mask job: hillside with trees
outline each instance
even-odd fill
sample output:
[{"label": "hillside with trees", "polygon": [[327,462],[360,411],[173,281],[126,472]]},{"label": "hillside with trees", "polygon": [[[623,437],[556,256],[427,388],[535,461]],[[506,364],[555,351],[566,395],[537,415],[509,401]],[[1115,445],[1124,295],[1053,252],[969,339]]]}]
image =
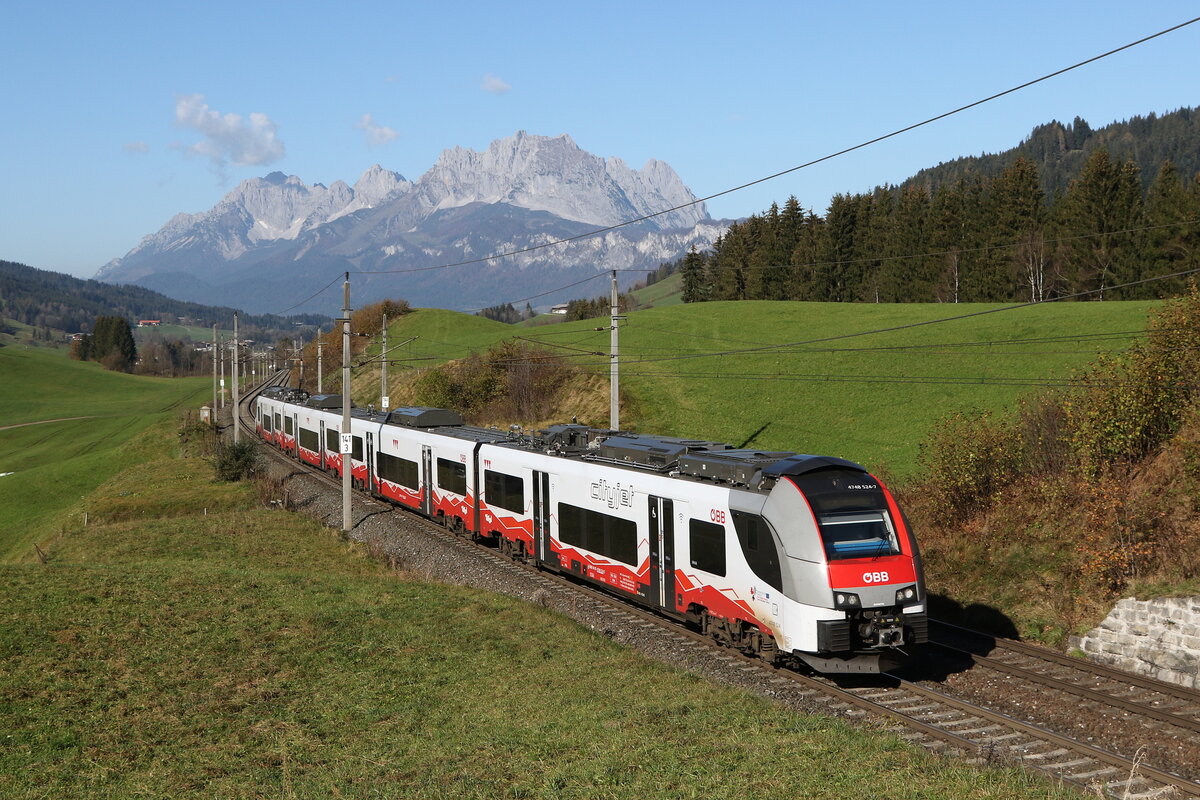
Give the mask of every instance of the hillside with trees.
[{"label": "hillside with trees", "polygon": [[1049,197],[1064,192],[1089,159],[1099,150],[1106,150],[1115,161],[1134,161],[1140,165],[1139,177],[1143,190],[1150,187],[1160,165],[1167,161],[1174,163],[1181,175],[1193,176],[1200,170],[1200,110],[1184,108],[1160,116],[1154,113],[1134,117],[1093,130],[1086,121],[1078,117],[1067,125],[1056,120],[1037,127],[1017,147],[1001,153],[959,158],[920,171],[902,185],[924,185],[930,192],[972,175],[994,178],[1020,158],[1036,164],[1042,179],[1042,189]]},{"label": "hillside with trees", "polygon": [[922,172],[900,186],[882,186],[869,193],[835,195],[824,215],[803,207],[796,197],[733,225],[709,252],[692,252],[678,263],[685,301],[760,299],[860,302],[1033,302],[1088,293],[1093,299],[1144,299],[1171,295],[1183,289],[1183,278],[1128,285],[1147,278],[1200,268],[1200,182],[1200,116],[1189,109],[1161,117],[1140,117],[1093,132],[1082,119],[1067,127],[1056,122],[1039,128],[1020,146],[1004,154],[959,160]]},{"label": "hillside with trees", "polygon": [[[175,300],[157,292],[131,285],[117,285],[82,279],[13,262],[0,260],[0,316],[37,328],[74,332],[85,331],[97,316],[119,316],[129,320],[156,319],[203,327],[216,324],[224,328],[229,327],[235,308],[209,306]],[[328,324],[328,318],[309,314],[286,318],[278,315],[243,315],[239,319],[246,332],[292,330],[295,323],[318,325]]]},{"label": "hillside with trees", "polygon": [[967,176],[931,192],[921,185],[878,189],[870,194],[836,195],[824,217],[801,207],[796,197],[731,227],[709,253],[687,255],[681,265],[685,302],[733,299],[764,299],[851,302],[1035,302],[1088,292],[1098,299],[1147,299],[1181,291],[1182,279],[1127,286],[1149,277],[1196,269],[1200,232],[1200,187],[1193,177],[1185,181],[1172,162],[1163,162],[1148,190],[1142,191],[1137,163],[1114,160],[1106,150],[1097,150],[1061,196],[1046,196],[1037,166],[1022,157],[993,178]]}]

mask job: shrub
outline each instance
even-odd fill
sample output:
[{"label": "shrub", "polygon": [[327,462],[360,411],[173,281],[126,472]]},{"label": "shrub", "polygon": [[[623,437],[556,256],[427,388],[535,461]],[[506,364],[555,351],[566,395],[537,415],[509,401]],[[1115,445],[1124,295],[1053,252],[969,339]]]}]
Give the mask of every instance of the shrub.
[{"label": "shrub", "polygon": [[954,414],[942,422],[921,449],[920,461],[926,472],[925,489],[934,512],[947,520],[957,520],[986,507],[997,493],[1017,475],[1022,462],[1020,442],[1012,426],[987,414],[974,415]]},{"label": "shrub", "polygon": [[227,482],[243,480],[254,476],[260,467],[260,456],[255,442],[251,440],[243,440],[236,443],[229,443],[223,442],[218,446],[216,454],[212,459],[217,480]]}]

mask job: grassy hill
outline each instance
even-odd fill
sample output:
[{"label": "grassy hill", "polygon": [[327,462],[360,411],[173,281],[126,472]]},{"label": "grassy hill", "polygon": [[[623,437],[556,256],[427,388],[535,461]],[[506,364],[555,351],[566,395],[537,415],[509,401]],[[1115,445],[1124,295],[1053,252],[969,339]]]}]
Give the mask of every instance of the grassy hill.
[{"label": "grassy hill", "polygon": [[659,307],[682,304],[682,274],[677,272],[654,284],[636,290],[632,293],[638,304],[639,308]]},{"label": "grassy hill", "polygon": [[49,562],[0,565],[0,730],[0,797],[281,797],[526,798],[803,796],[848,800],[877,798],[882,784],[893,798],[1060,798],[1065,791],[1015,771],[980,771],[932,757],[889,735],[852,728],[839,721],[790,713],[762,700],[653,663],[546,609],[471,589],[441,586],[384,568],[331,532],[297,515],[266,509],[246,485],[213,483],[205,460],[178,452],[176,425],[160,421],[108,452],[127,467],[92,490],[70,496],[69,522],[44,544]]},{"label": "grassy hill", "polygon": [[31,545],[62,525],[68,510],[80,497],[125,468],[137,462],[141,455],[120,447],[151,424],[174,415],[179,407],[203,404],[211,391],[211,381],[203,378],[185,379],[148,378],[106,371],[97,363],[72,361],[60,350],[10,346],[0,348],[0,429],[0,462],[0,473],[14,473],[0,477],[0,562],[32,558]]},{"label": "grassy hill", "polygon": [[[913,474],[921,440],[945,415],[955,411],[1004,409],[1045,382],[1063,381],[1102,352],[1123,349],[1143,330],[1152,302],[1052,303],[1006,311],[998,304],[854,304],[754,301],[674,305],[632,312],[621,328],[621,385],[629,401],[622,412],[622,427],[648,432],[712,439],[762,449],[779,449],[843,456],[901,478]],[[531,338],[575,363],[607,375],[609,335],[605,318],[524,329],[448,311],[421,310],[391,324],[389,342],[417,336],[396,356],[416,358],[407,365],[414,370],[464,356],[511,337]],[[377,367],[368,367],[354,386],[364,404],[378,396]],[[818,342],[876,329],[873,335]],[[402,365],[389,372],[392,380],[402,380]],[[935,324],[922,324],[969,314],[977,315]],[[771,350],[773,344],[810,342]],[[580,419],[604,426],[608,419]]]}]

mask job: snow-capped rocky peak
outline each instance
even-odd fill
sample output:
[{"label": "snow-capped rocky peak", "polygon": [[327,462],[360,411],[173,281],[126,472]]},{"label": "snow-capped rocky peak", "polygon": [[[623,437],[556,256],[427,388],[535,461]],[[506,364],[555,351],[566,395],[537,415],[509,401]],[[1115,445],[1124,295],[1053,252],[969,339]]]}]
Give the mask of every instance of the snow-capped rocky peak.
[{"label": "snow-capped rocky peak", "polygon": [[[568,220],[610,225],[696,200],[672,169],[663,162],[651,160],[643,171],[632,170],[619,159],[604,160],[579,148],[570,136],[543,137],[519,131],[514,136],[492,142],[483,153],[460,147],[444,151],[435,165],[418,181],[418,189],[426,203],[435,208],[452,208],[474,203],[505,203],[532,210],[544,211]],[[653,221],[658,228],[691,226],[708,215],[703,205],[699,204]]]},{"label": "snow-capped rocky peak", "polygon": [[394,194],[407,191],[413,187],[411,183],[398,173],[386,169],[376,164],[365,171],[353,187],[356,200],[364,207],[373,207],[383,200]]}]

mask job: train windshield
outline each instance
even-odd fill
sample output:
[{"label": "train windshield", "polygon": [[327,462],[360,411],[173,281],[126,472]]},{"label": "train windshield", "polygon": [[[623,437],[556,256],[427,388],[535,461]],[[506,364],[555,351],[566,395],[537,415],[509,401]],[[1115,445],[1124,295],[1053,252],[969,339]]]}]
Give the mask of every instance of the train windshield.
[{"label": "train windshield", "polygon": [[879,557],[899,553],[898,538],[881,487],[869,474],[848,470],[831,469],[800,476],[794,480],[809,502],[819,527],[826,556],[830,560]]}]

